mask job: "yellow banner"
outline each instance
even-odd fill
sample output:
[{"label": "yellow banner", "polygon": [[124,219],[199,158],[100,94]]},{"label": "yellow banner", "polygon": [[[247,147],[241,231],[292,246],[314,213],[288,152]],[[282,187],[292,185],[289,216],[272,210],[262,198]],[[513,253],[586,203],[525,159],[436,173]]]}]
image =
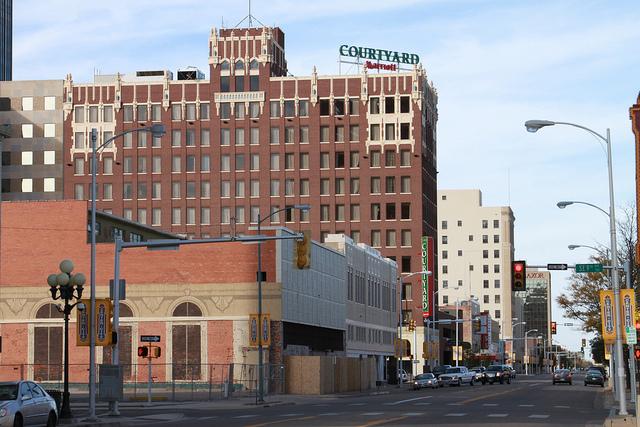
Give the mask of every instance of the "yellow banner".
[{"label": "yellow banner", "polygon": [[250,314],[249,319],[249,346],[253,347],[257,347],[258,343],[258,332],[259,328],[258,323],[258,314]]},{"label": "yellow banner", "polygon": [[[616,336],[616,324],[614,308],[614,294],[613,290],[601,290],[600,295],[601,317],[603,338],[605,343],[614,343]],[[636,307],[635,294],[633,289],[620,289],[620,300],[621,304],[620,311],[620,315],[622,322],[622,333],[625,344],[626,338],[625,328],[630,328],[635,329],[635,317]]]},{"label": "yellow banner", "polygon": [[79,310],[76,308],[77,315],[76,336],[76,346],[90,346],[90,328],[96,325],[96,346],[107,346],[112,345],[112,303],[110,299],[95,299],[95,321],[92,322],[90,316],[90,300],[82,300],[85,306],[85,310]]},{"label": "yellow banner", "polygon": [[[258,314],[249,314],[249,346],[254,347],[258,347],[258,342],[260,338],[260,344],[264,347],[269,347],[271,342],[270,319],[270,314],[263,314],[260,322],[258,318]],[[259,338],[258,334],[262,334]]]}]

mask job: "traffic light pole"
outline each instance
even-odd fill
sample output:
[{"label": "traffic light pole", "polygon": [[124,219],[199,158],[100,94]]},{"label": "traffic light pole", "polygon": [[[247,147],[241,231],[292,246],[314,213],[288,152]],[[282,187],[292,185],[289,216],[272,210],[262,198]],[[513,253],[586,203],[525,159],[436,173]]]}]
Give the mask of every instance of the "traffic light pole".
[{"label": "traffic light pole", "polygon": [[151,357],[152,359],[151,350],[151,345],[149,344],[148,350],[148,354],[147,358],[148,362],[148,377],[147,398],[147,404],[149,405],[151,404],[152,390],[152,372]]},{"label": "traffic light pole", "polygon": [[[629,359],[630,387],[631,385],[631,402],[635,405],[637,398],[636,366],[636,361],[634,353],[634,345],[628,345]],[[624,267],[625,268],[626,286],[628,289],[632,289],[633,287],[631,275],[631,261],[627,260]]]}]

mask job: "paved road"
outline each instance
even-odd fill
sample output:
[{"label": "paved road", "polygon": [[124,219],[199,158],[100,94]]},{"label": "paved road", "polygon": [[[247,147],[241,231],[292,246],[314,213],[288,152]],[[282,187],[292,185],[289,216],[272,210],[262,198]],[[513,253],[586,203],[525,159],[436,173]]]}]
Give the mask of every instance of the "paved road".
[{"label": "paved road", "polygon": [[202,402],[180,406],[155,406],[153,410],[142,408],[123,408],[123,416],[135,417],[136,425],[188,427],[222,425],[233,427],[353,426],[370,427],[377,426],[458,425],[471,424],[507,427],[512,426],[579,426],[602,425],[609,410],[594,407],[597,395],[604,391],[599,387],[584,387],[581,376],[576,376],[573,385],[552,385],[549,376],[520,378],[510,384],[498,385],[447,387],[435,390],[403,391],[394,391],[389,394],[370,396],[325,396],[299,400],[296,404],[267,407],[249,406],[237,409],[219,409]]}]

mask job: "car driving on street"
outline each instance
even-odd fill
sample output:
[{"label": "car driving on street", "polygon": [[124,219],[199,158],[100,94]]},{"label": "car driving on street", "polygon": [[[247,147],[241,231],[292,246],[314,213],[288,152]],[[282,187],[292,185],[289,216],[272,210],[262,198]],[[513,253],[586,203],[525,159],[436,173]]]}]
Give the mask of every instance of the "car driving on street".
[{"label": "car driving on street", "polygon": [[466,367],[462,366],[452,367],[446,370],[446,372],[438,377],[441,386],[448,385],[452,386],[455,385],[460,386],[465,383],[468,383],[473,386],[474,382],[475,372],[469,371]]},{"label": "car driving on street", "polygon": [[488,367],[486,371],[485,370],[486,381],[491,384],[498,383],[502,384],[506,382],[507,384],[511,384],[511,374],[509,369],[502,365],[493,365]]},{"label": "car driving on street", "polygon": [[594,369],[592,370],[588,370],[585,376],[584,383],[585,386],[590,385],[599,385],[604,388],[604,384],[605,380],[603,375],[602,374],[599,370]]},{"label": "car driving on street", "polygon": [[431,373],[418,374],[414,379],[413,385],[413,389],[415,390],[423,388],[433,388],[431,389],[437,388],[439,384],[439,380]]},{"label": "car driving on street", "polygon": [[558,369],[553,373],[552,380],[552,384],[554,385],[557,383],[567,383],[572,386],[572,376],[571,372],[567,369]]}]

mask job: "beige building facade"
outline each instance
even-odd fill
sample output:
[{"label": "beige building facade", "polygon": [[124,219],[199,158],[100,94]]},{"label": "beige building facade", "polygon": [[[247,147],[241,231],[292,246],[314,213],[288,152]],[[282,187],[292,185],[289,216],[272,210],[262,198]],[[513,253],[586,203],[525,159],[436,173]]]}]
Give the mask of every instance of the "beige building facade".
[{"label": "beige building facade", "polygon": [[512,338],[512,319],[516,311],[511,289],[511,265],[514,255],[514,213],[509,206],[486,207],[482,205],[482,194],[480,190],[438,190],[438,232],[439,298],[440,304],[447,305],[455,304],[456,300],[462,301],[477,298],[481,311],[488,311],[492,319],[500,325],[500,339]]}]

